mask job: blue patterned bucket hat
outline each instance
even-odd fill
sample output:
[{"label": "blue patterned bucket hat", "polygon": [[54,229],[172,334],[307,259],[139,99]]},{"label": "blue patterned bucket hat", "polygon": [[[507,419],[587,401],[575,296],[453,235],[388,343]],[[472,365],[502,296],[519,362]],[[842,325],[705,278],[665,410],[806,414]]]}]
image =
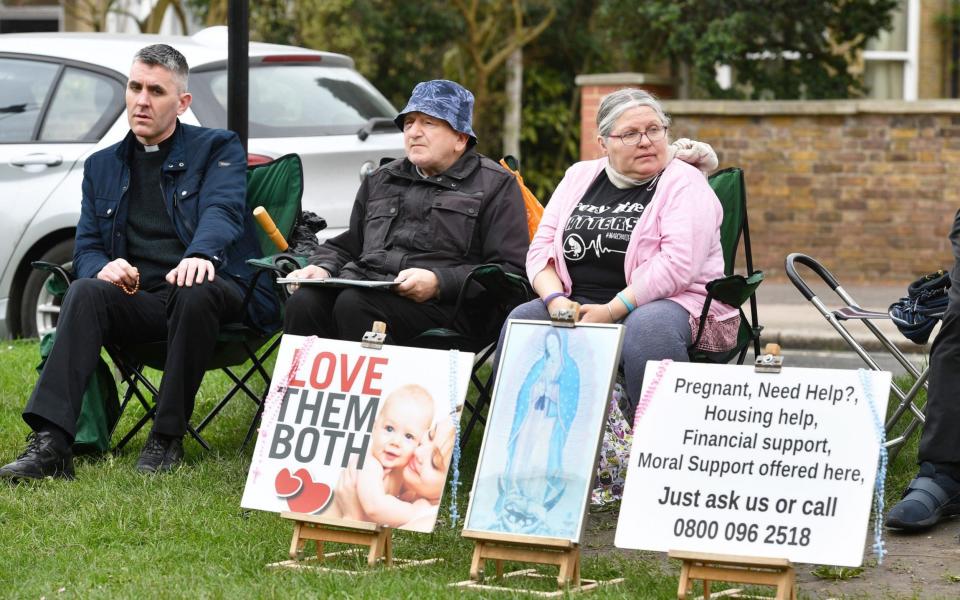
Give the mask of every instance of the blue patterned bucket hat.
[{"label": "blue patterned bucket hat", "polygon": [[408,102],[395,119],[396,124],[402,132],[405,115],[411,112],[420,112],[446,121],[454,130],[469,136],[473,145],[478,141],[472,127],[472,115],[474,103],[474,97],[471,92],[456,82],[445,80],[432,80],[418,83],[415,87]]}]

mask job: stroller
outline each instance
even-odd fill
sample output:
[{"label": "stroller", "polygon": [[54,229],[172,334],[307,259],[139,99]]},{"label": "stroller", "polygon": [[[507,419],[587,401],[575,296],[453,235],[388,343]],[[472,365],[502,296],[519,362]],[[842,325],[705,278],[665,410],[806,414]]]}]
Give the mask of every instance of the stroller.
[{"label": "stroller", "polygon": [[[893,319],[901,331],[911,340],[920,344],[925,343],[930,332],[943,315],[946,308],[946,293],[944,287],[937,288],[935,294],[927,294],[925,290],[914,299],[914,287],[931,278],[924,278],[911,285],[909,297],[894,304],[889,312],[866,310],[843,288],[829,270],[813,258],[800,253],[792,253],[785,259],[785,270],[789,279],[799,291],[824,317],[852,350],[854,350],[871,370],[882,370],[876,361],[850,333],[843,323],[847,321],[860,320],[877,339],[881,345],[916,380],[906,392],[892,380],[891,389],[899,402],[884,426],[888,436],[904,415],[908,415],[910,420],[901,433],[885,442],[891,461],[895,458],[900,449],[925,419],[923,411],[916,405],[915,400],[920,390],[926,390],[929,367],[919,370],[908,360],[904,354],[872,321]],[[797,271],[797,264],[803,265],[812,271],[837,294],[844,304],[841,308],[832,310],[814,293]],[[934,300],[917,309],[922,294],[924,302],[931,295],[937,296]]]}]

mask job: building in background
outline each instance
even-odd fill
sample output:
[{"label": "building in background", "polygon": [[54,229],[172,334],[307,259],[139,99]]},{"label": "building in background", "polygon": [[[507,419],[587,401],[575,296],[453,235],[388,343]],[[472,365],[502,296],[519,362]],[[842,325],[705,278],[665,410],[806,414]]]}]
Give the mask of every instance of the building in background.
[{"label": "building in background", "polygon": [[[873,39],[852,69],[862,74],[868,91],[863,98],[839,100],[762,100],[756,101],[694,100],[684,96],[683,86],[661,73],[589,74],[577,76],[581,91],[581,159],[599,157],[595,123],[598,102],[604,94],[627,85],[645,88],[660,96],[673,119],[671,137],[692,137],[712,144],[720,156],[720,167],[741,166],[746,173],[754,259],[771,280],[785,281],[782,262],[789,252],[804,252],[822,261],[843,282],[902,283],[953,263],[947,235],[960,202],[960,105],[956,67],[960,53],[960,0],[901,0],[890,30]],[[721,73],[734,86],[735,73]]]},{"label": "building in background", "polygon": [[[0,33],[67,31],[102,31],[118,33],[141,33],[141,28],[137,21],[145,22],[159,0],[0,0]],[[201,27],[193,18],[189,8],[182,2],[175,0],[166,9],[156,33],[177,35],[193,33]],[[177,4],[181,9],[182,21],[172,4]]]}]

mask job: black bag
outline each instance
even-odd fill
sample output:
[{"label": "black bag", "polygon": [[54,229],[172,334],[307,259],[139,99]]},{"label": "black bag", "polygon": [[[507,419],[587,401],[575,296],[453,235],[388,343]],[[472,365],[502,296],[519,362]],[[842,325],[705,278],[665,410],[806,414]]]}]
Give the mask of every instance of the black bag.
[{"label": "black bag", "polygon": [[316,234],[327,227],[325,219],[309,211],[303,211],[298,218],[291,236],[291,238],[288,242],[289,248],[288,252],[298,255],[305,256],[310,256],[316,253],[320,246]]},{"label": "black bag", "polygon": [[891,318],[902,334],[910,340],[921,345],[926,343],[930,334],[946,309],[948,302],[948,291],[951,283],[949,273],[942,270],[921,277],[908,286],[908,294],[890,306],[888,312]]}]

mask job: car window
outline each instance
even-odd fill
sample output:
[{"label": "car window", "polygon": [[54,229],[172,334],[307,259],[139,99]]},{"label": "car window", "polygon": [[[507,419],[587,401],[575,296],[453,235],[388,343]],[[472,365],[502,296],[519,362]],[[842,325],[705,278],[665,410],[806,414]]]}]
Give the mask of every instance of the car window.
[{"label": "car window", "polygon": [[[371,84],[355,71],[350,68],[295,64],[251,66],[249,81],[249,136],[254,137],[295,137],[354,133],[372,117],[393,118],[397,112]],[[193,111],[204,126],[226,127],[227,74],[225,70],[191,73],[190,87],[194,96]]]},{"label": "car window", "polygon": [[105,133],[107,127],[114,122],[123,106],[124,88],[118,81],[100,74],[68,66],[58,86],[40,134],[40,140],[65,142],[96,141]]},{"label": "car window", "polygon": [[0,58],[0,142],[19,143],[31,141],[45,100],[56,77],[59,66],[53,63],[28,60]]}]

